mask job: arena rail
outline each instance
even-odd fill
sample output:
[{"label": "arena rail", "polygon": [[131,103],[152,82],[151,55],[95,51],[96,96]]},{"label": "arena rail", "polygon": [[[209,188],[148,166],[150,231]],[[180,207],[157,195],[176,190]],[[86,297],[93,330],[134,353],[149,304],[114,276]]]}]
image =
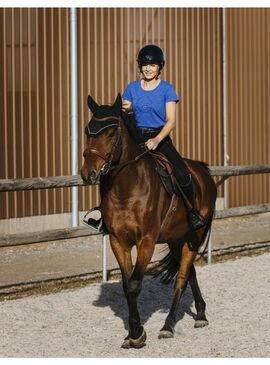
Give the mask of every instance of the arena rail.
[{"label": "arena rail", "polygon": [[[96,235],[97,233],[85,227],[78,227],[41,231],[22,234],[6,234],[0,235],[0,247],[12,246],[65,239],[85,236]],[[86,186],[79,175],[74,175],[72,176],[63,176],[47,177],[16,179],[0,179],[0,192],[31,190],[58,188],[77,186]],[[270,165],[249,165],[245,166],[214,166],[210,167],[211,176],[223,176],[216,184],[221,185],[228,177],[235,176],[256,174],[269,173],[270,171]],[[241,207],[239,207],[226,209],[216,212],[215,219],[235,216],[249,214],[261,213],[270,211],[270,204],[268,203]]]},{"label": "arena rail", "polygon": [[[70,176],[64,176],[42,177],[33,178],[15,179],[0,179],[0,192],[14,191],[33,190],[43,189],[58,188],[78,186],[84,186],[88,185],[84,183],[79,175],[74,175]],[[270,165],[247,165],[245,166],[215,166],[209,167],[212,176],[223,176],[218,184],[220,185],[223,181],[232,176],[248,175],[255,174],[270,173]]]}]

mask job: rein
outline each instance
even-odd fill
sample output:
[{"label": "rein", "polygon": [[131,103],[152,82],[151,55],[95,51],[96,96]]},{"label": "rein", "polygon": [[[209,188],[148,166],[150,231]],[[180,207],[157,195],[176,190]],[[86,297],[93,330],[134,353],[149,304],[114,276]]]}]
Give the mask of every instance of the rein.
[{"label": "rein", "polygon": [[110,167],[109,171],[112,171],[118,169],[118,172],[123,168],[128,165],[136,162],[143,157],[151,152],[150,150],[147,150],[145,151],[139,155],[135,157],[135,159],[125,162],[122,163],[116,166],[114,166]]}]

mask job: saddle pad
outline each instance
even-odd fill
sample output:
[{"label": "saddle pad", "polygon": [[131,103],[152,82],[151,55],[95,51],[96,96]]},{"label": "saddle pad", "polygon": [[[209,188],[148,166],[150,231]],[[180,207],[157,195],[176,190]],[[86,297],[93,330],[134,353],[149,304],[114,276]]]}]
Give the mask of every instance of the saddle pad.
[{"label": "saddle pad", "polygon": [[171,198],[173,196],[174,192],[174,190],[170,174],[168,172],[165,167],[162,167],[160,163],[156,161],[156,170],[158,174],[165,189]]}]

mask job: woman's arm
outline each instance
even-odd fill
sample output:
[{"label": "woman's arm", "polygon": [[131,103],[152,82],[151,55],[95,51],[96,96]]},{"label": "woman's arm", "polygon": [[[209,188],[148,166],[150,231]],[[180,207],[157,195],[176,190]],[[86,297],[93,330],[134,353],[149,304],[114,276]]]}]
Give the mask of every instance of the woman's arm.
[{"label": "woman's arm", "polygon": [[145,143],[148,149],[152,150],[156,149],[158,145],[163,139],[169,135],[171,131],[175,128],[176,122],[176,102],[172,101],[173,102],[167,102],[166,105],[166,123],[160,132],[155,138],[151,139],[150,139]]}]

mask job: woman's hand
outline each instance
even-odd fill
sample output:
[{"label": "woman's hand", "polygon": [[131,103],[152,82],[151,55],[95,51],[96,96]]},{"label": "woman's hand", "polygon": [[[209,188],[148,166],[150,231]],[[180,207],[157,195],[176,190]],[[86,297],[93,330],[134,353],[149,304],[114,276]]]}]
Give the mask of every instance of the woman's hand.
[{"label": "woman's hand", "polygon": [[132,108],[132,103],[130,101],[122,99],[122,110],[126,112],[130,111]]},{"label": "woman's hand", "polygon": [[170,132],[174,129],[176,122],[176,102],[172,101],[174,102],[167,102],[166,105],[166,123],[158,135],[154,138],[147,140],[145,144],[148,149],[151,150],[155,150],[161,141],[170,134]]},{"label": "woman's hand", "polygon": [[160,142],[161,142],[161,139],[158,134],[155,138],[149,139],[145,142],[146,147],[150,150],[155,150]]}]

